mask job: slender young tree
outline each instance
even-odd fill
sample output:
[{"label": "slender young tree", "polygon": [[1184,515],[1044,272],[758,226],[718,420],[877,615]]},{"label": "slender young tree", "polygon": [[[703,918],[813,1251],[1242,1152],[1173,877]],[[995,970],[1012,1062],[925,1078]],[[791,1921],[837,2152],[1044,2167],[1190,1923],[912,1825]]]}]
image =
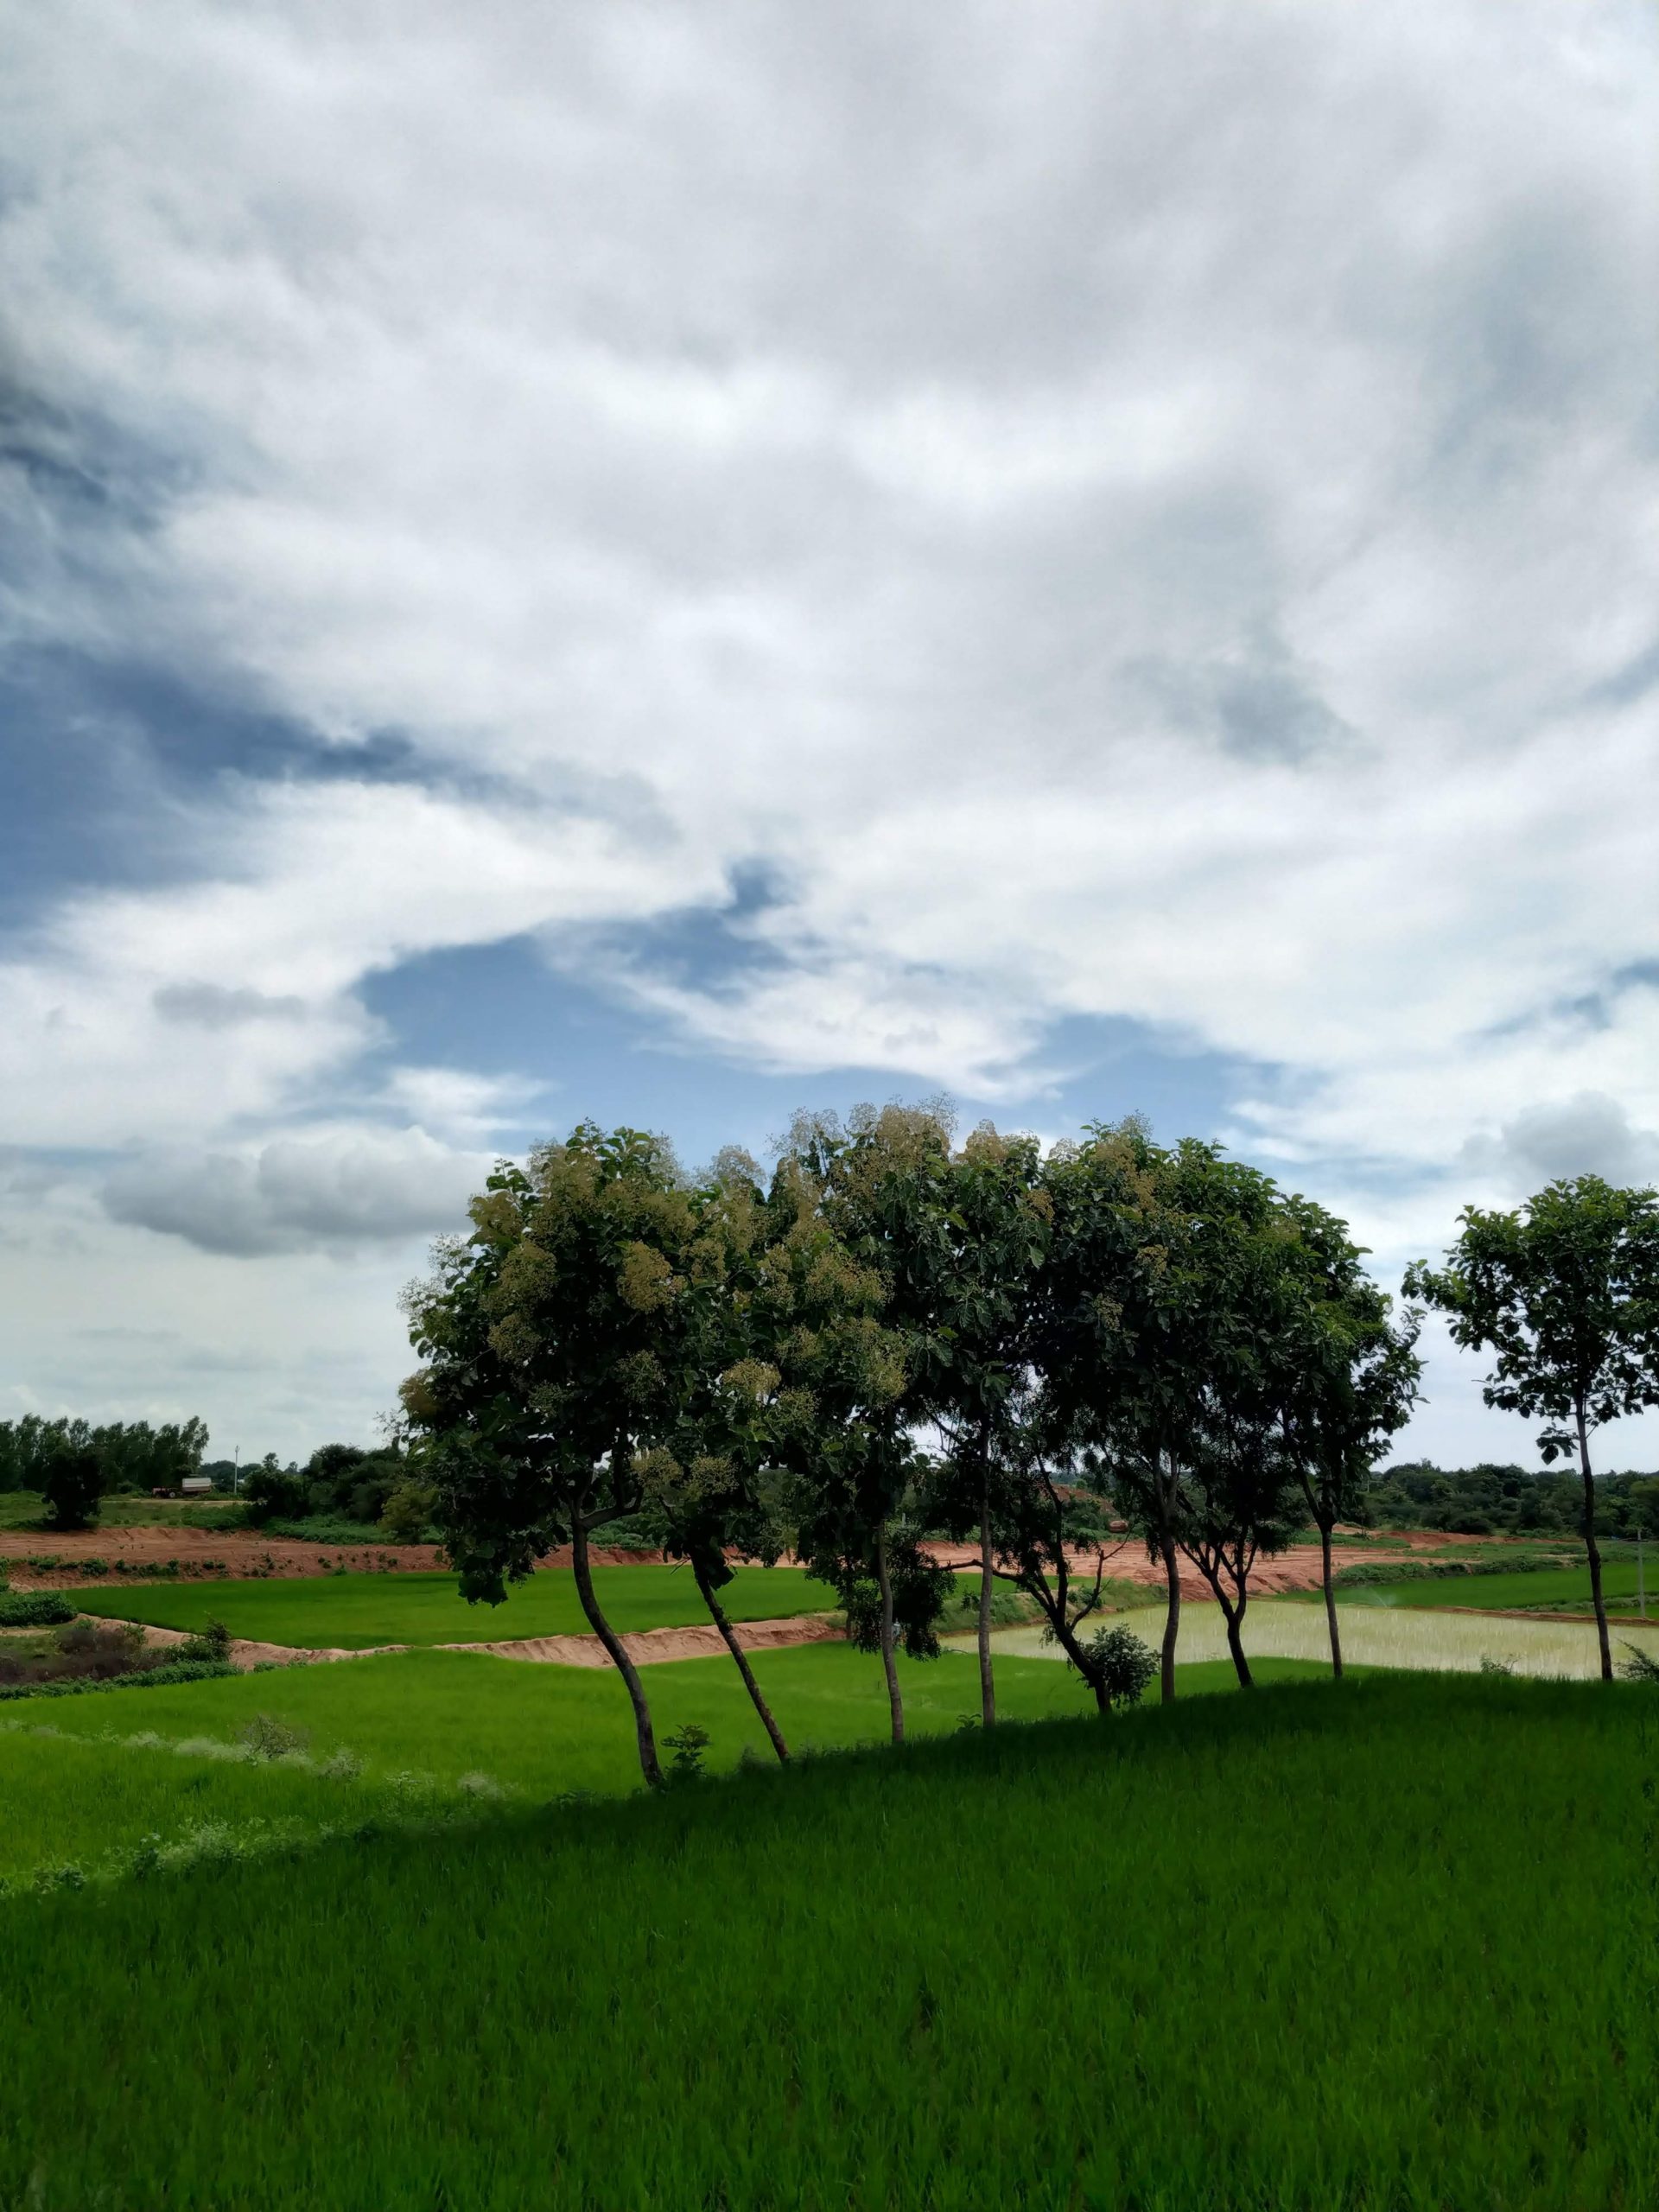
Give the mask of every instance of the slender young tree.
[{"label": "slender young tree", "polygon": [[644,1498],[638,1458],[674,1416],[682,1268],[696,1230],[696,1206],[661,1141],[624,1128],[608,1135],[584,1122],[563,1143],[539,1147],[523,1168],[503,1162],[471,1207],[473,1235],[439,1244],[433,1275],[405,1294],[411,1338],[423,1363],[401,1394],[411,1433],[425,1441],[421,1459],[438,1492],[435,1516],[467,1599],[498,1603],[547,1550],[569,1541],[582,1609],[628,1689],[643,1777],[653,1788],[663,1783],[647,1699],[637,1669],[600,1606],[590,1569],[590,1537],[608,1522],[638,1510]]},{"label": "slender young tree", "polygon": [[1543,1421],[1537,1441],[1545,1463],[1576,1456],[1582,1485],[1582,1522],[1599,1644],[1602,1680],[1614,1680],[1596,1523],[1596,1495],[1588,1440],[1604,1424],[1659,1402],[1659,1195],[1650,1189],[1617,1189],[1596,1175],[1554,1181],[1515,1211],[1465,1209],[1459,1238],[1439,1268],[1420,1262],[1407,1272],[1406,1291],[1446,1314],[1452,1339],[1463,1347],[1496,1354],[1484,1393],[1487,1404]]},{"label": "slender young tree", "polygon": [[904,1739],[903,1695],[896,1662],[899,1643],[913,1659],[938,1656],[938,1621],[954,1578],[929,1560],[920,1542],[930,1471],[915,1441],[916,1427],[929,1416],[944,1351],[934,1294],[947,1234],[940,1194],[949,1177],[949,1117],[938,1107],[855,1109],[844,1127],[831,1116],[798,1116],[773,1186],[772,1206],[783,1214],[773,1249],[804,1321],[778,1333],[777,1365],[810,1401],[812,1415],[779,1440],[800,1481],[798,1550],[807,1563],[841,1590],[855,1643],[880,1651],[887,1681],[893,1741]]},{"label": "slender young tree", "polygon": [[1363,1250],[1352,1243],[1344,1224],[1311,1200],[1296,1196],[1285,1203],[1298,1228],[1304,1307],[1294,1328],[1279,1415],[1281,1440],[1321,1543],[1323,1593],[1334,1677],[1342,1678],[1344,1666],[1334,1588],[1332,1537],[1338,1522],[1362,1517],[1377,1457],[1406,1421],[1418,1399],[1422,1363],[1415,1350],[1421,1317],[1411,1308],[1396,1322],[1389,1298],[1363,1272]]},{"label": "slender young tree", "polygon": [[[1034,1136],[1003,1136],[987,1122],[972,1132],[932,1190],[944,1210],[944,1237],[927,1241],[935,1267],[923,1285],[924,1409],[948,1440],[938,1507],[953,1534],[972,1532],[979,1541],[981,1576],[976,1623],[982,1726],[995,1726],[996,1713],[991,1640],[992,1604],[998,1558],[999,1493],[1015,1473],[1041,1465],[1027,1449],[1020,1410],[1034,1352],[1035,1281],[1046,1255],[1052,1206],[1043,1183],[1040,1148]],[[1039,1504],[1024,1532],[1033,1536],[1049,1522]],[[1015,1488],[1035,1505],[1035,1472]]]},{"label": "slender young tree", "polygon": [[995,1438],[996,1463],[990,1491],[992,1531],[989,1573],[1036,1600],[1047,1632],[1089,1688],[1103,1715],[1118,1700],[1119,1685],[1098,1630],[1085,1637],[1084,1627],[1103,1609],[1107,1567],[1122,1544],[1109,1545],[1099,1535],[1099,1516],[1080,1495],[1074,1482],[1061,1480],[1056,1464],[1065,1458],[1065,1442],[1052,1430],[1041,1390],[1029,1380],[1002,1406]]}]

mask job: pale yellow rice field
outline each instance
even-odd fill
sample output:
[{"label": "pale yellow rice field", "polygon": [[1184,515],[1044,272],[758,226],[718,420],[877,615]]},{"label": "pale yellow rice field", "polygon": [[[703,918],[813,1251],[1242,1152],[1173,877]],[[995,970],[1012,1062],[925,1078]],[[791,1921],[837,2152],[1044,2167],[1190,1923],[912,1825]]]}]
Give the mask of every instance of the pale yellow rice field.
[{"label": "pale yellow rice field", "polygon": [[[1599,1673],[1594,1624],[1553,1620],[1528,1621],[1452,1613],[1445,1610],[1338,1606],[1338,1616],[1344,1659],[1353,1665],[1476,1672],[1484,1657],[1507,1663],[1521,1675],[1591,1679]],[[1319,1605],[1255,1599],[1247,1611],[1243,1638],[1248,1656],[1329,1660],[1325,1611]],[[1228,1657],[1224,1627],[1218,1606],[1189,1601],[1183,1605],[1178,1662],[1184,1663]],[[998,1630],[995,1648],[1014,1656],[1064,1658],[1056,1645],[1044,1645],[1039,1628]],[[1627,1638],[1659,1660],[1659,1624],[1612,1624],[1615,1664],[1625,1656],[1619,1639]],[[1164,1615],[1162,1605],[1109,1617],[1109,1624],[1128,1625],[1155,1648],[1162,1639]]]}]

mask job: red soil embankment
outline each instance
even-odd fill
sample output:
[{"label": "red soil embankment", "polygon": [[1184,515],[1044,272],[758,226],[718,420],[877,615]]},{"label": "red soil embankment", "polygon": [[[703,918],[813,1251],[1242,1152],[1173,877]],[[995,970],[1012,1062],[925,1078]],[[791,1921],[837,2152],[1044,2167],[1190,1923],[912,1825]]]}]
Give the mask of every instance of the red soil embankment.
[{"label": "red soil embankment", "polygon": [[[13,1587],[23,1591],[87,1582],[167,1579],[285,1579],[314,1577],[336,1571],[433,1572],[447,1565],[439,1547],[426,1545],[330,1546],[246,1529],[217,1530],[152,1525],[109,1528],[62,1534],[38,1531],[0,1531],[0,1559]],[[662,1554],[593,1547],[590,1555],[595,1565],[659,1564]],[[569,1547],[548,1554],[538,1564],[549,1567],[570,1565]],[[90,1578],[83,1569],[86,1560],[103,1561],[108,1571]]]}]

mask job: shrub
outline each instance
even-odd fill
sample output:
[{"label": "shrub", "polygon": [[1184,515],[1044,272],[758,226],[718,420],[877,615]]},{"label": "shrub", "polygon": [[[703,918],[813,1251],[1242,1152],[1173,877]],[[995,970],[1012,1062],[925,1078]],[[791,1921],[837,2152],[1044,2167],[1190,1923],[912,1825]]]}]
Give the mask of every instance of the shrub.
[{"label": "shrub", "polygon": [[0,1627],[52,1627],[73,1621],[77,1610],[56,1592],[0,1592]]},{"label": "shrub", "polygon": [[1098,1682],[1111,1709],[1117,1710],[1136,1706],[1159,1669],[1159,1656],[1129,1628],[1121,1625],[1096,1631],[1084,1648],[1091,1681]]},{"label": "shrub", "polygon": [[1623,1649],[1630,1656],[1620,1664],[1620,1672],[1626,1680],[1651,1683],[1659,1683],[1659,1662],[1648,1652],[1628,1642],[1624,1642]]},{"label": "shrub", "polygon": [[309,1743],[309,1732],[266,1713],[255,1713],[238,1732],[238,1740],[245,1745],[252,1759],[269,1760],[306,1751]]},{"label": "shrub", "polygon": [[176,1649],[178,1657],[187,1661],[205,1661],[223,1662],[228,1660],[232,1639],[227,1626],[217,1620],[209,1620],[200,1631],[188,1637]]},{"label": "shrub", "polygon": [[304,1512],[307,1502],[305,1481],[296,1473],[289,1472],[267,1463],[251,1469],[244,1482],[242,1494],[248,1521],[255,1526],[265,1526],[276,1518],[298,1516]]},{"label": "shrub", "polygon": [[709,1732],[696,1722],[687,1722],[663,1740],[671,1754],[671,1772],[673,1777],[681,1780],[695,1780],[702,1774],[703,1759],[710,1739]]},{"label": "shrub", "polygon": [[0,1701],[54,1697],[141,1687],[154,1687],[188,1683],[234,1674],[233,1667],[215,1663],[167,1661],[158,1653],[162,1663],[111,1676],[83,1675],[21,1681],[0,1681]]},{"label": "shrub", "polygon": [[387,1497],[380,1517],[380,1531],[391,1542],[411,1545],[425,1541],[436,1503],[436,1490],[432,1484],[410,1478],[398,1484]]}]

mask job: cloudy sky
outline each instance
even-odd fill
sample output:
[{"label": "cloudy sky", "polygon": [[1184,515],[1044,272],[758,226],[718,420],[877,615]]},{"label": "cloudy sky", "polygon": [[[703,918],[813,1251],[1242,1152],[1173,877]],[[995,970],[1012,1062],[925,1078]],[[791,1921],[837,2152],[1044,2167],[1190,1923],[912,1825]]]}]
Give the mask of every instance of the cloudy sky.
[{"label": "cloudy sky", "polygon": [[[7,315],[0,496],[0,1409],[208,1417],[217,1452],[367,1436],[409,1363],[394,1296],[498,1152],[591,1116],[665,1129],[693,1164],[730,1139],[760,1148],[795,1106],[950,1090],[963,1115],[1055,1135],[1141,1108],[1163,1135],[1211,1135],[1351,1215],[1384,1274],[1446,1243],[1462,1203],[1512,1201],[1560,1172],[1659,1173],[1659,39],[1637,0],[1099,0],[952,6],[690,4],[0,0],[0,289]],[[1478,1369],[1439,1350],[1409,1447],[1452,1461],[1532,1454],[1526,1429],[1480,1407]],[[1659,1465],[1654,1420],[1608,1439],[1611,1464]]]}]

